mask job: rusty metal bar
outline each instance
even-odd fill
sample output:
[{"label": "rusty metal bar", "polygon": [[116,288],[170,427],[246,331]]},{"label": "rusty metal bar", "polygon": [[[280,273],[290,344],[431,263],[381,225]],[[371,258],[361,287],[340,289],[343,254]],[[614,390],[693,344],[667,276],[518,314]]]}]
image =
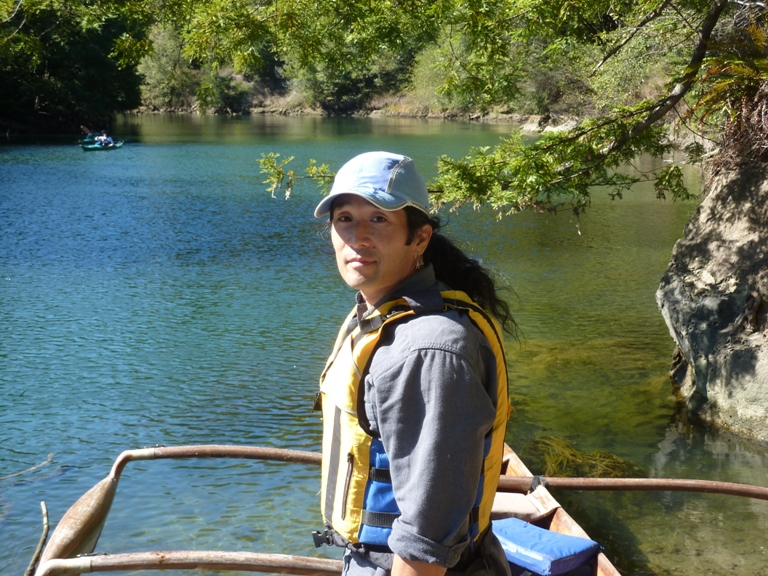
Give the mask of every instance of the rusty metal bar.
[{"label": "rusty metal bar", "polygon": [[513,477],[501,476],[499,484],[499,491],[508,492],[527,492],[536,478],[547,487],[553,489],[582,490],[627,491],[675,491],[722,494],[768,500],[768,488],[759,486],[735,483],[705,480],[682,479],[644,478],[576,478],[556,477]]},{"label": "rusty metal bar", "polygon": [[83,573],[104,572],[131,570],[179,570],[186,569],[225,570],[290,574],[309,576],[338,576],[342,570],[342,562],[337,560],[286,555],[245,552],[203,551],[156,551],[135,553],[92,555],[69,559],[55,559],[44,562],[38,569],[36,576],[70,576]]}]

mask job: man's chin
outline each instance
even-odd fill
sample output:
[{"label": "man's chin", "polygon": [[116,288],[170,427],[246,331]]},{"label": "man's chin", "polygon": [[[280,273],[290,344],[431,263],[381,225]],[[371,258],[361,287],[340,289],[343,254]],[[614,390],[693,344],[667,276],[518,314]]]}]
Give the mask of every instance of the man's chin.
[{"label": "man's chin", "polygon": [[369,279],[359,274],[353,273],[348,273],[350,274],[345,274],[343,278],[349,287],[359,291],[365,288],[369,283]]}]

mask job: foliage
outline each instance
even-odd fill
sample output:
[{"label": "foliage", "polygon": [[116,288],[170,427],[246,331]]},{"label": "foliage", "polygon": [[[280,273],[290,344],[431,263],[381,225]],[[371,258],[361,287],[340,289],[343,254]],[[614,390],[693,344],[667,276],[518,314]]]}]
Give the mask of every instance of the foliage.
[{"label": "foliage", "polygon": [[309,164],[306,171],[307,177],[312,179],[319,184],[323,193],[327,194],[333,181],[335,174],[330,171],[330,167],[326,164],[317,165],[316,160],[310,160]]},{"label": "foliage", "polygon": [[[286,166],[295,158],[292,156],[280,159],[280,153],[263,153],[259,161],[261,172],[267,176],[263,183],[269,184],[268,190],[274,199],[276,190],[285,185],[285,199],[289,198],[297,177],[293,170],[285,170]],[[306,175],[300,177],[312,179],[323,187],[323,193],[327,192],[333,180],[334,176],[327,164],[318,165],[315,160],[311,160],[306,171]]]},{"label": "foliage", "polygon": [[729,26],[713,45],[714,55],[705,62],[694,102],[686,115],[687,120],[696,119],[699,126],[715,123],[724,127],[722,146],[725,152],[716,159],[715,167],[721,169],[746,161],[765,162],[768,158],[768,35],[763,18],[765,14],[761,11],[743,9],[729,22]]},{"label": "foliage", "polygon": [[[524,146],[520,137],[509,138],[494,148],[475,149],[463,159],[441,158],[438,163],[439,176],[430,186],[437,205],[489,204],[502,214],[528,209],[554,211],[567,207],[579,214],[589,206],[593,186],[608,186],[613,197],[618,198],[640,179],[654,179],[658,197],[690,198],[678,168],[671,167],[636,178],[616,170],[642,153],[660,157],[673,149],[663,122],[694,86],[708,53],[711,36],[729,4],[729,0],[687,0],[673,4],[668,0],[624,2],[509,0],[489,0],[471,3],[447,2],[425,4],[413,19],[426,21],[427,15],[440,25],[438,65],[445,75],[441,93],[453,101],[484,107],[508,100],[520,91],[521,71],[514,64],[510,55],[519,54],[527,47],[548,44],[539,61],[571,63],[575,81],[580,76],[585,85],[599,86],[597,80],[604,74],[602,86],[618,71],[610,63],[624,59],[624,70],[632,55],[650,51],[646,63],[657,57],[666,63],[657,70],[660,75],[668,67],[672,75],[662,94],[652,93],[652,98],[630,105],[615,105],[599,117],[586,120],[571,131],[544,135],[535,145]],[[640,86],[639,77],[629,75],[620,87]],[[379,40],[386,47],[389,37]]]},{"label": "foliage", "polygon": [[438,110],[457,105],[441,94],[434,88],[440,84],[442,76],[439,66],[440,51],[437,46],[428,46],[417,55],[414,61],[410,81],[404,88],[410,100],[414,102],[417,108]]},{"label": "foliage", "polygon": [[[590,206],[592,186],[608,187],[613,198],[619,198],[639,180],[617,169],[642,154],[661,156],[673,149],[663,125],[652,125],[619,146],[615,146],[635,126],[635,118],[646,114],[655,107],[653,103],[644,102],[632,107],[617,109],[611,119],[590,119],[573,131],[548,133],[532,144],[526,143],[519,132],[494,147],[473,148],[462,160],[442,156],[438,161],[438,177],[429,185],[435,207],[448,205],[454,208],[467,204],[477,207],[485,204],[490,205],[501,214],[525,210],[556,211],[567,207],[578,215]],[[687,199],[692,196],[685,188],[679,166],[669,166],[644,178],[656,180],[656,191],[659,198]],[[268,170],[269,166],[262,164],[262,170]]]},{"label": "foliage", "polygon": [[168,25],[157,25],[151,30],[150,37],[152,45],[152,51],[143,58],[138,66],[138,72],[144,78],[141,86],[142,94],[142,103],[147,106],[161,108],[181,108],[191,106],[199,82],[195,81],[194,72],[189,63],[182,55],[182,41],[175,29]]},{"label": "foliage", "polygon": [[678,59],[677,50],[671,50],[658,41],[655,31],[643,30],[636,35],[634,41],[608,60],[597,71],[593,70],[602,57],[597,47],[584,55],[585,81],[594,97],[594,110],[598,113],[605,113],[617,106],[629,106],[638,101],[663,97],[667,91],[670,74],[674,74],[674,65]]},{"label": "foliage", "polygon": [[[511,213],[527,209],[554,211],[567,205],[578,215],[590,205],[590,189],[595,186],[604,186],[609,188],[613,197],[621,197],[638,179],[616,170],[622,165],[630,162],[640,154],[662,155],[671,149],[664,127],[659,125],[650,127],[618,149],[611,150],[611,146],[630,130],[636,116],[645,113],[652,104],[644,102],[634,107],[618,109],[611,120],[588,120],[575,130],[547,134],[534,143],[526,146],[519,135],[504,141],[491,151],[487,148],[473,149],[467,157],[459,160],[443,157],[438,162],[439,176],[434,184],[436,205],[449,204],[455,207],[467,203],[477,206],[488,203],[501,212]],[[682,179],[678,180],[665,173],[663,190],[676,197],[685,194]]]},{"label": "foliage", "polygon": [[2,0],[0,7],[0,125],[29,127],[33,124],[58,129],[71,129],[83,123],[106,121],[113,111],[131,108],[139,104],[138,77],[133,69],[120,68],[115,48],[118,40],[129,36],[141,43],[146,29],[145,12],[139,8],[126,12],[127,3],[119,5],[108,1],[82,1],[30,0],[26,2]]},{"label": "foliage", "polygon": [[261,158],[258,161],[261,167],[261,172],[267,174],[267,179],[262,183],[270,184],[268,190],[274,199],[275,191],[282,186],[285,181],[286,190],[285,194],[286,200],[289,196],[295,183],[295,176],[292,170],[286,172],[284,167],[295,158],[292,156],[279,160],[280,153],[263,153]]},{"label": "foliage", "polygon": [[554,114],[589,116],[596,105],[591,104],[601,98],[603,91],[594,88],[585,78],[584,70],[589,64],[594,48],[591,44],[566,53],[555,50],[548,50],[548,44],[541,39],[525,45],[514,47],[514,57],[524,63],[518,93],[507,105],[511,109],[522,114],[530,114],[546,116]]},{"label": "foliage", "polygon": [[311,101],[326,111],[334,113],[348,113],[362,108],[375,95],[397,91],[408,82],[416,56],[435,36],[437,32],[428,16],[414,17],[412,12],[399,9],[391,1],[374,3],[355,1],[331,6],[323,3],[300,3],[302,10],[291,12],[291,27],[279,24],[278,43],[285,56],[287,74],[296,79]]},{"label": "foliage", "polygon": [[[503,214],[525,209],[583,211],[590,203],[590,189],[606,185],[619,198],[635,180],[616,169],[641,154],[664,155],[672,146],[661,124],[688,98],[691,104],[690,118],[723,121],[727,132],[723,144],[733,156],[763,159],[766,114],[766,7],[754,1],[713,0],[426,0],[405,8],[397,1],[278,0],[267,3],[248,0],[28,0],[0,0],[0,64],[3,77],[0,100],[8,117],[46,116],[71,119],[94,111],[104,114],[136,104],[134,67],[141,57],[147,98],[169,104],[189,93],[196,70],[207,71],[195,91],[202,110],[239,111],[250,104],[250,80],[263,78],[277,89],[289,82],[310,94],[310,100],[328,112],[345,113],[363,108],[372,97],[427,80],[437,95],[431,98],[422,85],[422,100],[477,111],[525,104],[527,111],[549,114],[567,95],[569,104],[597,113],[569,132],[547,134],[530,147],[514,136],[492,149],[473,150],[462,159],[440,158],[438,178],[431,184],[437,205],[490,204]],[[639,178],[654,179],[658,197],[688,198],[679,170],[669,167]],[[289,172],[276,162],[272,193]],[[315,166],[304,175],[325,179]],[[157,26],[151,38],[146,36],[151,23]]]},{"label": "foliage", "polygon": [[376,73],[364,70],[341,69],[325,66],[319,66],[313,69],[297,71],[296,82],[307,95],[310,103],[318,106],[323,110],[330,113],[339,114],[350,113],[361,109],[373,96],[386,90],[385,86],[391,86],[391,79],[399,76],[395,73],[387,74],[388,70],[383,77]]},{"label": "foliage", "polygon": [[[509,38],[488,38],[487,27],[493,25],[490,21],[494,16],[477,6],[468,3],[449,16],[439,43],[440,57],[436,65],[441,72],[443,79],[437,91],[463,109],[478,108],[485,111],[495,104],[507,102],[519,94],[518,85],[521,76],[521,60],[514,60]],[[498,18],[510,18],[509,14],[496,14]]]},{"label": "foliage", "polygon": [[215,71],[204,76],[196,92],[198,106],[201,111],[212,109],[217,112],[230,113],[239,113],[249,108],[251,91],[245,82],[229,74],[220,74]]},{"label": "foliage", "polygon": [[181,27],[185,48],[185,54],[188,58],[217,65],[231,63],[235,72],[246,73],[263,65],[260,49],[270,37],[270,20],[275,18],[277,3],[254,3],[248,0],[233,0],[195,1],[184,2],[183,12],[185,17],[180,18],[177,12],[178,7],[174,6],[165,9],[166,17]]}]

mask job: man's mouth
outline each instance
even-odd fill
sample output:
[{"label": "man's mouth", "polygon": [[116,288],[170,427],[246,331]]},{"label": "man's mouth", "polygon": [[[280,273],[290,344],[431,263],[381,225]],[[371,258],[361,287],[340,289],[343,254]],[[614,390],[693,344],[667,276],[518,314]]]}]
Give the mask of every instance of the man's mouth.
[{"label": "man's mouth", "polygon": [[353,267],[360,267],[372,264],[376,261],[374,259],[358,257],[354,257],[356,258],[351,258],[347,260],[347,264]]}]

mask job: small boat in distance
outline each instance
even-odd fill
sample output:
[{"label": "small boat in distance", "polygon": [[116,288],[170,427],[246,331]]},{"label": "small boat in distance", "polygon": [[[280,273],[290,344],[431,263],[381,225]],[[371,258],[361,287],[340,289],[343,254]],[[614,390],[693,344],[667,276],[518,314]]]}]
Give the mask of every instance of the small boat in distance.
[{"label": "small boat in distance", "polygon": [[102,136],[100,132],[93,132],[87,131],[84,127],[83,129],[86,133],[85,137],[78,142],[81,144],[90,144],[96,142],[98,137]]},{"label": "small boat in distance", "polygon": [[84,141],[80,143],[81,146],[84,151],[110,150],[114,150],[123,146],[124,142],[123,140],[118,140],[111,144],[104,144],[97,142],[86,142]]}]

